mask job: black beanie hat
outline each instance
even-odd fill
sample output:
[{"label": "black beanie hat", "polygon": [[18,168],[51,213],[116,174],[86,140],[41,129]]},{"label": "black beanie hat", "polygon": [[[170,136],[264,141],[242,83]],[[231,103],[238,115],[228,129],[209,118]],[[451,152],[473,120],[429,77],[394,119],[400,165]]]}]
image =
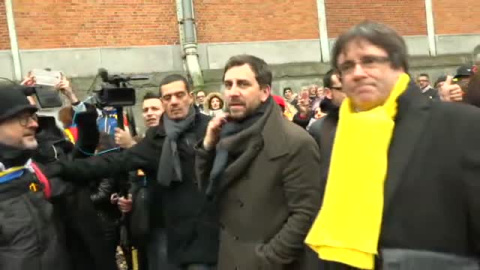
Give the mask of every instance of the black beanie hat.
[{"label": "black beanie hat", "polygon": [[4,121],[17,115],[22,112],[27,111],[35,112],[39,109],[35,106],[31,105],[24,93],[22,86],[12,85],[0,85],[0,122]]}]

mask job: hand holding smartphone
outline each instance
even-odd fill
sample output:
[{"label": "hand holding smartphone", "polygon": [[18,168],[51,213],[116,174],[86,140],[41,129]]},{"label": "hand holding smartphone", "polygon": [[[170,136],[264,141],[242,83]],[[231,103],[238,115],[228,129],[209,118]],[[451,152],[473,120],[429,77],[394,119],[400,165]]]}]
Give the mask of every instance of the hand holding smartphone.
[{"label": "hand holding smartphone", "polygon": [[62,73],[59,71],[50,71],[42,69],[33,69],[31,72],[31,76],[35,77],[35,82],[37,85],[54,86],[58,84],[61,81],[62,77]]}]

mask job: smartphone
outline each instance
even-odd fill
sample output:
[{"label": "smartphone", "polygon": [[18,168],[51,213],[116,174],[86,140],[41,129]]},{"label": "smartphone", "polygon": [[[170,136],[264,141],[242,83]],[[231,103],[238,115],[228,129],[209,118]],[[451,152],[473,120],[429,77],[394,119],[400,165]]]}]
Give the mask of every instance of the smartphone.
[{"label": "smartphone", "polygon": [[58,84],[61,80],[63,74],[59,71],[50,71],[42,69],[34,69],[31,71],[31,75],[35,77],[35,81],[37,85],[54,86]]},{"label": "smartphone", "polygon": [[62,107],[63,103],[58,91],[57,91],[50,86],[40,85],[39,85],[35,87],[35,95],[41,108],[57,108]]}]

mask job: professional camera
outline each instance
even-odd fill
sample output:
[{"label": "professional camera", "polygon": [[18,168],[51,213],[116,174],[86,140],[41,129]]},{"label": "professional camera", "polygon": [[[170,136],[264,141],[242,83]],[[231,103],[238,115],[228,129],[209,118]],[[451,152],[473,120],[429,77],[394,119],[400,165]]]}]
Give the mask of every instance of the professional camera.
[{"label": "professional camera", "polygon": [[136,101],[135,89],[129,84],[130,81],[147,80],[150,78],[144,76],[135,76],[113,75],[109,75],[107,70],[103,68],[98,70],[98,76],[102,78],[103,83],[101,89],[97,93],[97,105],[100,107],[105,107],[109,106],[114,107],[120,107],[131,106],[135,105]]}]

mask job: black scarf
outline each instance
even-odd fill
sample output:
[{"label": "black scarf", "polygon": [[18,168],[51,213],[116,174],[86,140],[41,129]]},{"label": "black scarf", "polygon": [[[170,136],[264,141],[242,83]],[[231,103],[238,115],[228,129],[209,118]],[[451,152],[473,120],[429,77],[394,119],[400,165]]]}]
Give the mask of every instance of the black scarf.
[{"label": "black scarf", "polygon": [[180,158],[178,151],[178,138],[193,126],[196,115],[196,112],[193,106],[191,106],[188,114],[185,119],[178,121],[171,120],[164,112],[162,119],[165,131],[167,136],[163,144],[157,175],[157,180],[160,185],[169,187],[172,181],[179,182],[183,181]]},{"label": "black scarf", "polygon": [[[274,101],[272,97],[269,97],[266,102],[261,105],[254,113],[241,121],[231,121],[226,123],[223,127],[220,134],[220,140],[216,148],[216,153],[209,180],[209,184],[206,190],[206,195],[211,199],[217,191],[219,182],[221,181],[224,172],[228,165],[231,154],[227,148],[229,146],[222,144],[226,138],[233,139],[234,136],[244,130],[251,131],[252,135],[260,133],[262,129],[257,127],[262,127],[268,116],[269,115],[265,113],[270,110]],[[254,125],[261,121],[262,121],[261,125]],[[236,145],[242,147],[247,145],[243,144],[244,145]],[[244,151],[235,151],[239,153]],[[232,158],[238,158],[237,156]]]},{"label": "black scarf", "polygon": [[26,164],[28,160],[33,156],[34,150],[15,148],[17,147],[10,146],[0,143],[0,161],[3,165],[4,169],[6,169],[17,166],[22,166]]}]

